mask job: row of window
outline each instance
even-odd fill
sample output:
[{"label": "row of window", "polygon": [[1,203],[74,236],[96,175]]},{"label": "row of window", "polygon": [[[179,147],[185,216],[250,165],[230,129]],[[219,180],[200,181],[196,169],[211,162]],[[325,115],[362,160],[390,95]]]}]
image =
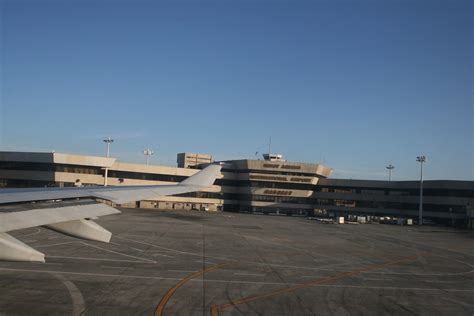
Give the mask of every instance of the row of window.
[{"label": "row of window", "polygon": [[243,187],[266,188],[286,189],[295,190],[310,190],[308,191],[314,190],[315,186],[311,184],[297,183],[280,182],[262,181],[237,180],[218,179],[215,182],[216,185],[224,186],[237,187]]},{"label": "row of window", "polygon": [[286,203],[307,204],[312,202],[312,199],[293,197],[287,197],[264,195],[236,194],[230,193],[223,193],[201,192],[193,192],[189,193],[179,194],[175,196],[186,197],[198,198],[221,199],[229,200],[246,201],[258,201],[267,202],[282,203]]},{"label": "row of window", "polygon": [[[215,184],[223,186],[244,187],[272,188],[279,189],[310,190],[317,192],[350,193],[368,195],[382,195],[415,196],[419,196],[419,189],[415,188],[411,189],[356,188],[344,187],[337,187],[314,185],[306,183],[290,183],[282,182],[237,180],[217,179]],[[10,162],[0,161],[0,170],[46,171],[85,174],[103,175],[104,171],[101,167],[48,163],[18,162]],[[133,172],[113,170],[109,170],[109,177],[113,177],[121,179],[131,179],[172,182],[178,182],[184,180],[185,176],[148,173]],[[424,196],[463,197],[474,197],[474,189],[456,189],[442,188],[436,189],[424,188]],[[294,176],[305,176],[309,174],[275,172],[264,170],[228,170],[234,172],[253,173],[278,174],[283,175],[288,174]]]},{"label": "row of window", "polygon": [[169,175],[163,174],[144,173],[110,170],[108,171],[108,176],[111,177],[125,179],[132,179],[143,180],[156,181],[179,182],[187,178],[186,176]]},{"label": "row of window", "polygon": [[20,188],[41,187],[57,187],[58,183],[54,181],[44,181],[30,180],[8,179],[0,179],[0,188]]},{"label": "row of window", "polygon": [[[335,206],[354,207],[380,209],[410,210],[418,210],[420,204],[414,203],[396,203],[392,202],[372,201],[359,201],[349,200],[327,199],[316,199],[316,205],[323,206]],[[466,206],[456,205],[423,204],[424,211],[437,212],[448,212],[466,214]]]},{"label": "row of window", "polygon": [[222,170],[223,172],[236,173],[248,173],[269,174],[280,175],[301,176],[307,176],[312,177],[316,176],[320,178],[326,178],[323,176],[314,174],[314,173],[291,172],[284,171],[266,170],[258,169],[260,170],[241,169],[237,169],[223,168]]},{"label": "row of window", "polygon": [[[318,185],[314,185],[312,189],[316,192],[337,193],[364,194],[362,195],[385,195],[408,196],[419,196],[420,192],[419,188],[413,189],[370,189],[352,188],[330,187],[323,187]],[[428,196],[458,197],[474,197],[474,189],[470,190],[460,189],[437,189],[425,188],[423,191],[423,195]]]},{"label": "row of window", "polygon": [[[414,203],[385,202],[383,201],[361,201],[334,199],[319,199],[262,195],[237,194],[227,193],[199,192],[193,192],[176,195],[183,197],[218,199],[241,201],[257,201],[279,203],[308,204],[312,204],[316,206],[337,206],[382,209],[418,210],[418,204]],[[54,187],[59,185],[57,182],[51,181],[19,180],[13,179],[0,179],[0,187],[15,187],[19,188],[34,187]],[[466,210],[466,206],[458,205],[450,205],[424,204],[424,210],[432,212],[448,212],[465,214]],[[72,186],[73,184],[65,182],[64,186]]]},{"label": "row of window", "polygon": [[104,171],[99,167],[89,166],[73,165],[65,164],[43,163],[21,162],[0,162],[0,170],[13,170],[36,171],[64,172],[70,173],[89,174],[103,174]]}]

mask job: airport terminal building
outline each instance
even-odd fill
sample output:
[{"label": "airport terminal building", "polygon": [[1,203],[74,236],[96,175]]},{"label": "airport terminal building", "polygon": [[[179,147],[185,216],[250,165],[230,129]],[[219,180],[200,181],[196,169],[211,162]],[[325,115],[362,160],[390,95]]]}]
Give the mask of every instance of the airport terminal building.
[{"label": "airport terminal building", "polygon": [[[279,155],[265,155],[264,160],[253,160],[249,159],[222,161],[222,172],[213,186],[203,191],[172,196],[160,197],[123,206],[157,209],[227,211],[285,215],[322,216],[332,217],[353,215],[366,216],[387,216],[416,219],[418,215],[419,199],[419,181],[390,181],[331,179],[331,168],[319,164],[288,162]],[[0,152],[0,188],[57,186],[61,187],[99,185],[144,185],[176,183],[197,172],[196,168],[201,168],[213,161],[212,156],[199,154],[185,153],[178,154],[178,167],[124,163],[112,158],[56,153],[14,152]],[[434,180],[436,181],[424,181],[424,218],[448,224],[472,225],[474,200],[474,181]]]}]

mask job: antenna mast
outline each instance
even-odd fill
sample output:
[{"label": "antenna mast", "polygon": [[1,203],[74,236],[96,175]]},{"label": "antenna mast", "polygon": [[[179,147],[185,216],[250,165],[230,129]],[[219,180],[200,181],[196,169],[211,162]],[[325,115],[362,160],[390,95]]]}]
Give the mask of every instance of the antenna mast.
[{"label": "antenna mast", "polygon": [[272,140],[270,135],[269,139],[268,152],[269,156],[271,153],[271,144]]}]

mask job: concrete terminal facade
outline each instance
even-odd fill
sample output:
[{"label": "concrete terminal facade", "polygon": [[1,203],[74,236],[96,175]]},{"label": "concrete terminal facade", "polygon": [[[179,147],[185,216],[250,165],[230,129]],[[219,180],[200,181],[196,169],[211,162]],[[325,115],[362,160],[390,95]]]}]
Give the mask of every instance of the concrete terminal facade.
[{"label": "concrete terminal facade", "polygon": [[[164,209],[187,209],[237,211],[269,214],[339,216],[353,215],[390,216],[415,219],[418,213],[419,181],[386,181],[330,179],[332,169],[319,164],[287,162],[279,156],[272,157],[267,156],[265,160],[239,160],[223,161],[222,175],[216,180],[215,185],[204,191],[174,196],[162,197],[147,201],[141,201],[127,207],[134,207]],[[104,185],[105,168],[108,169],[108,185],[136,185],[177,183],[198,171],[194,169],[193,161],[212,163],[212,156],[182,153],[178,160],[182,166],[186,165],[190,168],[179,168],[163,166],[123,163],[112,158],[52,153],[0,152],[0,187],[10,187]],[[474,181],[461,181],[438,180],[424,182],[424,218],[451,224],[472,225],[474,198]],[[188,155],[191,163],[185,162]]]}]

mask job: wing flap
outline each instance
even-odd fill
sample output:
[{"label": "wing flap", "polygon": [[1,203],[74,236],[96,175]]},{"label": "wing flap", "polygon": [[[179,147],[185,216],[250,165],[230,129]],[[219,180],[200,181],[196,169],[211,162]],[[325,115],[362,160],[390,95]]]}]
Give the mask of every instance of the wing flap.
[{"label": "wing flap", "polygon": [[188,186],[207,187],[211,186],[215,181],[216,178],[220,173],[222,166],[216,164],[214,165],[210,165],[201,171],[191,176],[179,183],[180,186]]},{"label": "wing flap", "polygon": [[11,261],[24,261],[45,262],[44,254],[34,249],[6,233],[0,233],[0,260]]},{"label": "wing flap", "polygon": [[40,226],[82,219],[120,213],[121,212],[105,204],[95,204],[77,205],[62,207],[36,209],[32,210],[4,213],[0,213],[0,233],[32,227]]},{"label": "wing flap", "polygon": [[108,243],[111,239],[112,233],[107,230],[101,226],[91,220],[83,219],[79,219],[81,220],[76,220],[46,225],[47,228],[69,235],[80,238]]}]

